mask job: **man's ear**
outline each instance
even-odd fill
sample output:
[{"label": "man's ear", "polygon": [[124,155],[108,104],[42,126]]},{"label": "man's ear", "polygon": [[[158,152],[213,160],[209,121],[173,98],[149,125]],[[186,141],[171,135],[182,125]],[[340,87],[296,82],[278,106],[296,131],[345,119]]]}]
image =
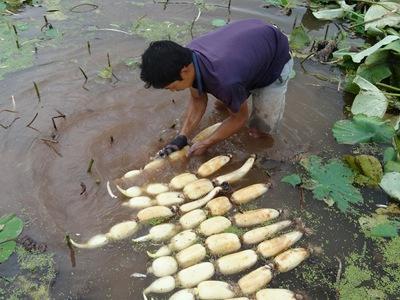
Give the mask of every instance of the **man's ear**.
[{"label": "man's ear", "polygon": [[185,66],[181,69],[180,74],[181,78],[186,78],[189,73],[189,66]]}]

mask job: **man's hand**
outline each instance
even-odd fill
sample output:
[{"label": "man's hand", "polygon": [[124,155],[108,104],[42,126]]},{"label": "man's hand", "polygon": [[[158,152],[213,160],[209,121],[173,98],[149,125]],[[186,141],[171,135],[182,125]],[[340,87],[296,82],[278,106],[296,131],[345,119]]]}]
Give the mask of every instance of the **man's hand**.
[{"label": "man's hand", "polygon": [[173,140],[157,153],[160,157],[164,158],[171,154],[171,153],[181,149],[187,145],[188,145],[187,138],[185,135],[178,135]]},{"label": "man's hand", "polygon": [[209,148],[207,147],[211,146],[203,141],[202,142],[198,142],[192,145],[189,150],[188,152],[188,156],[196,156],[204,154],[204,152]]}]

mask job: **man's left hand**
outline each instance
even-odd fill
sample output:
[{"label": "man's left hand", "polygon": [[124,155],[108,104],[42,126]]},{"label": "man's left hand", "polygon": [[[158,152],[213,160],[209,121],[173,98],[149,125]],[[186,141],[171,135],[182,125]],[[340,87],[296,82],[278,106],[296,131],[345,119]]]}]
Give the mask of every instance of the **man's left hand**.
[{"label": "man's left hand", "polygon": [[188,156],[198,156],[204,154],[206,150],[207,150],[210,145],[209,145],[203,141],[202,142],[198,142],[192,145],[189,150],[188,152]]}]

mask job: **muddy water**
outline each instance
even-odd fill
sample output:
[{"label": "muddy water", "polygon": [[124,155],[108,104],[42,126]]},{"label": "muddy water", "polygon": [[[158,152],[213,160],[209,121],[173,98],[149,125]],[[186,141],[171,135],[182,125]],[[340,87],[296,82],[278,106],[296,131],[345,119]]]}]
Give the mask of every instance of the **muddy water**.
[{"label": "muddy water", "polygon": [[[176,23],[190,22],[197,12],[193,5],[172,3],[163,11],[163,5],[148,1],[143,5],[136,5],[131,1],[92,1],[99,6],[96,10],[83,13],[73,13],[68,10],[79,1],[71,1],[64,7],[67,20],[53,22],[54,26],[65,33],[62,41],[53,47],[39,48],[33,67],[7,75],[0,83],[0,108],[11,108],[11,95],[15,97],[18,120],[7,130],[0,128],[0,166],[1,213],[16,212],[28,222],[27,233],[37,240],[48,244],[48,249],[56,255],[58,275],[52,289],[53,298],[92,299],[141,299],[141,290],[153,280],[129,277],[134,272],[145,273],[148,260],[144,252],[133,248],[130,241],[111,244],[101,249],[76,252],[76,266],[72,267],[68,250],[64,241],[65,234],[69,232],[74,239],[83,241],[95,234],[105,232],[114,224],[129,218],[134,212],[123,208],[119,199],[111,199],[106,190],[106,182],[114,180],[130,169],[143,166],[165,141],[175,135],[180,126],[179,120],[189,95],[185,92],[174,93],[144,89],[137,72],[126,66],[124,60],[141,54],[148,43],[140,37],[110,30],[92,30],[104,28],[127,30],[132,22],[145,15],[155,20],[170,20]],[[266,207],[285,208],[290,212],[299,210],[299,196],[295,190],[279,183],[282,176],[293,170],[289,159],[302,152],[316,153],[338,151],[330,132],[333,123],[342,117],[342,93],[337,91],[337,85],[322,81],[303,71],[297,59],[295,67],[297,75],[289,84],[286,110],[280,134],[271,139],[256,141],[248,137],[244,131],[215,147],[204,157],[178,165],[148,180],[166,182],[175,174],[187,169],[193,171],[202,162],[218,153],[232,153],[235,159],[227,170],[237,168],[251,152],[259,156],[257,166],[243,183],[272,180],[275,188],[258,204]],[[324,23],[316,23],[304,8],[295,9],[290,17],[285,15],[275,8],[264,9],[262,1],[232,1],[231,20],[255,17],[277,24],[287,33],[291,31],[295,18],[299,24],[301,18],[314,36],[323,35]],[[318,298],[327,294],[300,282],[291,274],[276,277],[272,285],[305,290],[312,296]],[[323,232],[307,241],[320,241],[319,236],[334,241],[340,231],[344,250],[354,242],[345,236],[350,227],[336,229],[337,220],[327,221],[336,231],[319,228]],[[212,19],[226,17],[227,9],[217,8],[202,13],[196,27],[200,30],[210,30]],[[19,20],[40,19],[46,12],[44,8],[27,8],[14,17]],[[103,80],[95,75],[106,66],[109,52],[114,73],[120,80]],[[215,112],[211,104],[200,126],[204,127],[223,119],[223,113]],[[306,195],[306,207],[321,216],[328,215],[321,202],[312,201],[310,195]],[[337,71],[307,62],[304,66],[311,72],[318,72],[332,78]],[[4,125],[13,120],[14,115],[2,113],[0,119]],[[82,88],[84,79],[78,67],[84,69],[89,79],[85,86],[88,90]],[[39,103],[33,87],[33,80],[39,85],[41,99]],[[54,119],[57,130],[53,127],[52,118],[58,116],[60,112],[67,117]],[[6,264],[1,266],[3,274],[13,267]],[[91,173],[86,173],[91,158],[94,162]],[[326,249],[328,255],[336,254],[339,249]],[[37,113],[37,117],[31,125],[35,130],[26,126]],[[91,55],[88,51],[87,40],[91,45]],[[57,141],[44,143],[47,139]],[[269,180],[266,171],[273,177]],[[87,190],[82,193],[83,184]]]}]

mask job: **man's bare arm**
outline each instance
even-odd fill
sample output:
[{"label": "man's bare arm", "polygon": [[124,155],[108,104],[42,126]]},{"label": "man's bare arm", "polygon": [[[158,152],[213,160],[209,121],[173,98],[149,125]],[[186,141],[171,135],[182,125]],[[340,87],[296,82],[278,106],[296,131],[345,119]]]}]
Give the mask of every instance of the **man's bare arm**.
[{"label": "man's bare arm", "polygon": [[196,129],[201,120],[201,119],[205,112],[207,106],[208,98],[206,93],[199,95],[197,90],[193,88],[190,88],[191,96],[188,107],[186,111],[185,119],[180,133],[182,135],[188,136]]}]

